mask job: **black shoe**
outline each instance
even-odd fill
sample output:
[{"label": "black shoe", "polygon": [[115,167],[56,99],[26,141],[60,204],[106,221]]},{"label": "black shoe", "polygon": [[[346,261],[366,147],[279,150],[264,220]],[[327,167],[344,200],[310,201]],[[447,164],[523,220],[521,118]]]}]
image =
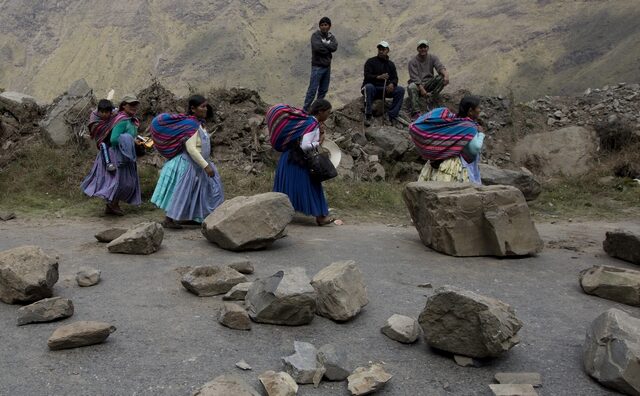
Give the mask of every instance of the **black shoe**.
[{"label": "black shoe", "polygon": [[366,127],[370,127],[372,123],[372,115],[366,115],[364,121],[365,128]]}]

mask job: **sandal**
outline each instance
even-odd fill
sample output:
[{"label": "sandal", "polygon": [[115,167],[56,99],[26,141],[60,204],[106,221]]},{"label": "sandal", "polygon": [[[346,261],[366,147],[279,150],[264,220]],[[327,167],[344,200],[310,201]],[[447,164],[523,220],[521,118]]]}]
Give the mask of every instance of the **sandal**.
[{"label": "sandal", "polygon": [[335,222],[336,220],[336,218],[331,217],[327,217],[329,218],[325,221],[319,222],[321,221],[316,220],[316,224],[319,226],[323,226],[331,224]]},{"label": "sandal", "polygon": [[123,213],[122,209],[115,207],[112,205],[108,203],[107,202],[105,209],[105,214],[109,215],[124,216],[124,211]]},{"label": "sandal", "polygon": [[161,222],[161,226],[166,229],[183,229],[183,226],[171,219],[165,218],[166,219]]}]

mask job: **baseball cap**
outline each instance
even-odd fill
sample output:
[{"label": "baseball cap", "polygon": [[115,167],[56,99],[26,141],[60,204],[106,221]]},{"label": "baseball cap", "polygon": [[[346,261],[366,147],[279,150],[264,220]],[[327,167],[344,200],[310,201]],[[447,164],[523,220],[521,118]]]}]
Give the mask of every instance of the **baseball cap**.
[{"label": "baseball cap", "polygon": [[123,97],[121,102],[124,103],[130,104],[135,103],[139,103],[139,101],[135,95],[133,94],[128,94]]},{"label": "baseball cap", "polygon": [[430,46],[430,42],[427,40],[420,40],[418,43],[417,47],[419,47],[423,45],[426,45],[428,47]]},{"label": "baseball cap", "polygon": [[377,47],[380,47],[389,48],[389,44],[385,41],[382,41],[377,44]]}]

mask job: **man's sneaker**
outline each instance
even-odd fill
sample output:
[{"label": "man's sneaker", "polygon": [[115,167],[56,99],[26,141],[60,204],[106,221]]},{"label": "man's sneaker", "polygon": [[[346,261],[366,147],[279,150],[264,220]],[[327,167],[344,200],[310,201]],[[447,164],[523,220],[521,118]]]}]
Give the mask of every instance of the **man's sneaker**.
[{"label": "man's sneaker", "polygon": [[364,121],[365,128],[366,127],[370,127],[372,123],[372,115],[366,115]]}]

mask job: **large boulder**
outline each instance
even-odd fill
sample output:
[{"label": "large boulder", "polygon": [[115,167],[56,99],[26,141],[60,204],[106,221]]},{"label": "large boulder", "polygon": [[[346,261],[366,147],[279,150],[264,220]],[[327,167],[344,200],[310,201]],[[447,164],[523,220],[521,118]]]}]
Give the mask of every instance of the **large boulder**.
[{"label": "large boulder", "polygon": [[22,93],[9,91],[0,93],[0,113],[8,113],[21,124],[29,124],[40,117],[41,110],[40,106],[36,103],[36,99],[33,97]]},{"label": "large boulder", "polygon": [[518,332],[522,326],[522,322],[518,319],[510,306],[496,299],[479,295],[473,292],[446,286],[437,290],[435,294],[428,299],[426,304],[418,319],[424,333],[424,340],[432,347],[456,354],[475,358],[496,357],[504,353],[519,343]]},{"label": "large boulder", "polygon": [[599,296],[600,297],[627,304],[636,306],[640,306],[640,271],[619,268],[607,266],[595,266],[585,270],[580,273],[580,284],[585,293]]},{"label": "large boulder", "polygon": [[206,239],[224,249],[235,251],[264,249],[268,247],[276,240],[283,236],[286,226],[293,220],[294,210],[286,194],[271,192],[248,197],[240,196],[226,201],[205,219],[202,225],[202,232]]},{"label": "large boulder", "polygon": [[626,230],[614,230],[616,231],[607,232],[605,241],[603,243],[603,249],[609,256],[617,258],[636,264],[640,264],[640,235]]},{"label": "large boulder", "polygon": [[92,103],[95,103],[91,89],[83,78],[74,82],[65,94],[56,99],[44,118],[40,123],[43,130],[53,143],[60,146],[66,144],[72,139],[73,135],[74,120],[81,120],[80,125],[87,120],[91,111]]},{"label": "large boulder", "polygon": [[518,164],[527,168],[540,175],[549,176],[577,176],[587,173],[593,165],[598,147],[598,141],[595,132],[579,126],[571,126],[549,132],[526,135],[518,142],[512,152],[512,159]]},{"label": "large boulder", "polygon": [[427,246],[437,251],[454,256],[519,256],[539,253],[543,247],[543,243],[531,218],[528,206],[521,192],[514,187],[498,185],[494,186],[478,186],[466,183],[428,182],[413,182],[407,184],[403,192],[403,198],[422,241]]},{"label": "large boulder", "polygon": [[631,316],[620,310],[612,308],[602,314],[595,319],[587,330],[584,348],[583,361],[586,372],[603,385],[629,395],[640,395],[640,319]]},{"label": "large boulder", "polygon": [[402,157],[413,145],[410,140],[409,135],[403,130],[392,127],[371,127],[366,130],[365,135],[373,144],[381,148],[381,153],[383,158],[386,159],[396,160]]},{"label": "large boulder", "polygon": [[145,222],[137,225],[130,229],[125,233],[108,243],[107,247],[110,253],[137,254],[147,255],[151,254],[159,250],[164,236],[164,229],[158,222]]},{"label": "large boulder", "polygon": [[18,326],[34,323],[48,322],[66,318],[72,316],[74,312],[74,307],[72,301],[68,299],[60,297],[53,297],[40,300],[36,302],[18,309],[18,315],[17,322]]},{"label": "large boulder", "polygon": [[483,185],[507,185],[515,187],[521,191],[527,201],[534,200],[538,197],[541,192],[541,185],[535,178],[532,173],[524,168],[519,171],[503,169],[486,164],[479,164],[480,172]]},{"label": "large boulder", "polygon": [[230,374],[226,374],[217,377],[204,385],[193,393],[193,396],[260,396],[260,393],[258,392],[241,378],[235,375]]},{"label": "large boulder", "polygon": [[212,296],[227,293],[233,287],[238,284],[246,282],[247,278],[243,275],[230,267],[200,266],[191,269],[182,276],[181,283],[186,289],[196,295],[202,297]]},{"label": "large boulder", "polygon": [[317,294],[317,313],[322,316],[338,321],[345,321],[355,317],[368,302],[366,287],[361,272],[353,260],[335,262],[324,268],[313,277],[311,283]]},{"label": "large boulder", "polygon": [[251,320],[262,323],[285,325],[301,325],[310,323],[314,318],[316,310],[316,294],[303,268],[296,267],[280,271],[270,277],[254,281],[245,298]]},{"label": "large boulder", "polygon": [[98,344],[103,342],[117,329],[106,322],[84,321],[81,321],[60,327],[53,332],[48,341],[48,347],[52,350],[57,350],[74,348]]},{"label": "large boulder", "polygon": [[49,256],[40,248],[36,246],[23,246],[0,252],[0,300],[9,304],[34,302],[53,295],[53,286],[58,280],[58,265],[57,258]]}]

